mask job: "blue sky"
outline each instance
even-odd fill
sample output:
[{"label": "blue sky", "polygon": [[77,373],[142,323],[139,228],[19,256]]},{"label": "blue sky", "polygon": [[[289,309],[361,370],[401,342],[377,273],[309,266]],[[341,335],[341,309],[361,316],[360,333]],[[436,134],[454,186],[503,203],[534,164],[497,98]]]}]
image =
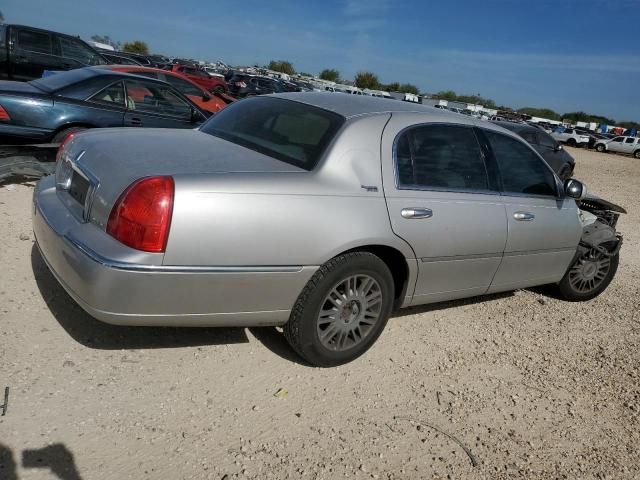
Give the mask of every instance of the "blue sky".
[{"label": "blue sky", "polygon": [[382,82],[411,82],[427,93],[451,88],[459,93],[480,94],[497,102],[515,107],[531,106],[552,108],[561,113],[582,110],[623,120],[640,121],[640,0],[449,0],[445,1],[391,0],[250,0],[216,1],[188,0],[175,1],[111,0],[2,0],[0,7],[8,23],[21,23],[79,35],[86,39],[95,34],[108,35],[120,41],[145,40],[154,52],[213,60],[219,59],[232,64],[265,64],[271,59],[290,59],[298,70],[316,73],[325,68],[337,68],[344,78],[352,78],[357,71],[366,69],[377,73]]}]

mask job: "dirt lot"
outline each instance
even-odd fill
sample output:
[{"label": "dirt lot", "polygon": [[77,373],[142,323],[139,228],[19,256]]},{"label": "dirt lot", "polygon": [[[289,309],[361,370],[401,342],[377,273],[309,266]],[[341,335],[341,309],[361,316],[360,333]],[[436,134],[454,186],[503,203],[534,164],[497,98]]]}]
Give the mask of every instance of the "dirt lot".
[{"label": "dirt lot", "polygon": [[[52,278],[34,249],[30,222],[30,186],[0,187],[0,405],[5,384],[11,388],[7,415],[0,418],[0,479],[114,479],[351,478],[640,478],[640,160],[571,149],[577,160],[577,176],[589,185],[590,190],[624,206],[631,212],[619,221],[625,240],[618,276],[602,297],[584,304],[565,303],[531,291],[414,309],[393,318],[378,343],[360,360],[336,369],[315,369],[301,364],[278,333],[271,329],[150,329],[113,327],[95,321],[78,308]],[[462,444],[478,463],[474,468]]]}]

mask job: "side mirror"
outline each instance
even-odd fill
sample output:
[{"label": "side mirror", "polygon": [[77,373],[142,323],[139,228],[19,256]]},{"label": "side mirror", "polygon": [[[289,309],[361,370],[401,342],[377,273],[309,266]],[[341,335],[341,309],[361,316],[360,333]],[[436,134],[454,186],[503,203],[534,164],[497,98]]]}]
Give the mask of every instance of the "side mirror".
[{"label": "side mirror", "polygon": [[587,189],[585,185],[581,182],[572,178],[568,179],[564,182],[564,190],[566,195],[571,198],[578,200],[584,199],[587,193]]}]

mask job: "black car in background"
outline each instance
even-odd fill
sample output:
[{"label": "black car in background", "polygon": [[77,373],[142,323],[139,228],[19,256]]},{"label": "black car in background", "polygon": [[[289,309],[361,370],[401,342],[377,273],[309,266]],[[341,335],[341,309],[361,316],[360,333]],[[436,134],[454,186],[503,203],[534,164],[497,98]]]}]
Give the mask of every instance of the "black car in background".
[{"label": "black car in background", "polygon": [[495,124],[512,131],[518,134],[538,152],[545,160],[563,181],[571,177],[575,167],[575,160],[570,154],[566,152],[560,144],[542,129],[523,123],[518,123],[503,121],[491,121]]},{"label": "black car in background", "polygon": [[227,81],[228,88],[231,95],[241,98],[249,96],[277,93],[290,91],[279,80],[267,77],[256,76],[249,74],[236,72],[230,75]]},{"label": "black car in background", "polygon": [[110,63],[96,50],[80,39],[69,35],[22,25],[6,25],[0,25],[0,80],[13,80],[26,81],[42,77],[44,70],[60,71]]},{"label": "black car in background", "polygon": [[20,82],[0,81],[0,144],[37,143],[58,143],[70,133],[90,128],[113,127],[194,128],[209,116],[172,86],[163,81],[131,74],[117,72],[97,67],[87,67],[67,72],[62,72],[40,79],[24,83]]}]

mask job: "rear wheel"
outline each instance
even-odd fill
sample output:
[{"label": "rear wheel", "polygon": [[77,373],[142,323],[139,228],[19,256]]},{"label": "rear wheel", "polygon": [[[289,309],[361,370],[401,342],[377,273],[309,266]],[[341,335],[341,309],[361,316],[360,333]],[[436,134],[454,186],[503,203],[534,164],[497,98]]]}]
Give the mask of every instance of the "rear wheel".
[{"label": "rear wheel", "polygon": [[569,301],[586,301],[594,298],[603,292],[614,278],[619,262],[619,254],[609,256],[595,249],[591,249],[576,260],[566,273],[558,285],[558,290],[562,298]]},{"label": "rear wheel", "polygon": [[79,132],[87,129],[87,127],[83,127],[77,126],[79,127],[73,127],[65,128],[61,130],[57,133],[54,136],[51,142],[52,143],[60,143],[69,135],[73,133]]},{"label": "rear wheel", "polygon": [[640,149],[634,152],[634,157],[638,159],[640,159]]},{"label": "rear wheel", "polygon": [[598,152],[603,153],[605,152],[605,146],[602,144],[597,144],[596,147],[595,147]]},{"label": "rear wheel", "polygon": [[393,305],[394,291],[393,279],[388,267],[379,257],[367,252],[354,252],[337,256],[321,267],[309,281],[297,300],[288,323],[284,327],[285,337],[296,352],[311,364],[325,367],[338,365],[352,361],[367,351],[377,339],[385,327]]},{"label": "rear wheel", "polygon": [[571,138],[567,140],[567,145],[571,146],[572,147],[576,147],[577,145],[577,143],[575,139]]}]

